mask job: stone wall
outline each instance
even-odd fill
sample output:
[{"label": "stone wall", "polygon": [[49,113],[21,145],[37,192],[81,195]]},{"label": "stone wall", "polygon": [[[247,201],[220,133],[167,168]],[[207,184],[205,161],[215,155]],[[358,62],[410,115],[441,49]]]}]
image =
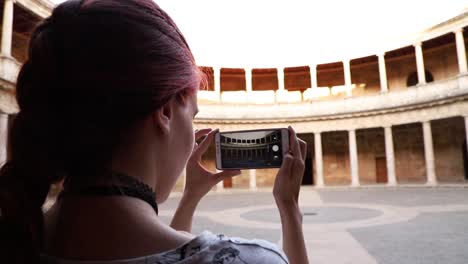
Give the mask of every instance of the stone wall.
[{"label": "stone wall", "polygon": [[339,131],[337,132],[329,132],[323,133],[322,138],[323,164],[325,183],[327,185],[349,185],[351,182],[350,169],[349,152],[348,133],[345,131]]},{"label": "stone wall", "polygon": [[431,127],[432,131],[435,161],[436,174],[438,182],[462,182],[465,178],[465,171],[463,157],[463,152],[466,152],[466,146],[464,146],[465,138],[465,132],[464,119],[461,117],[455,117],[446,119],[431,121]]},{"label": "stone wall", "polygon": [[[380,81],[378,63],[376,55],[374,60],[368,63],[355,65],[351,62],[351,82],[358,86],[352,91],[354,96],[362,96],[379,93],[381,89],[380,86]],[[362,87],[359,85],[361,84],[365,85]]]},{"label": "stone wall", "polygon": [[426,182],[426,174],[424,150],[422,124],[420,123],[414,123],[412,124],[400,125],[392,128],[394,145],[395,159],[396,175],[398,183],[422,183]]},{"label": "stone wall", "polygon": [[385,158],[385,147],[384,128],[374,128],[370,129],[360,130],[356,131],[357,142],[358,156],[359,174],[361,184],[372,184],[377,183],[377,169],[376,158]]}]

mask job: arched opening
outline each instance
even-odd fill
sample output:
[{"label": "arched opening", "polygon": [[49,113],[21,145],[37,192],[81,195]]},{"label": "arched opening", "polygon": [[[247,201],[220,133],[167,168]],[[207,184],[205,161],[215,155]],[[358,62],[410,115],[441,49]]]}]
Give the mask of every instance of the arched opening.
[{"label": "arched opening", "polygon": [[[414,71],[408,76],[407,81],[407,87],[414,86],[418,84],[418,75],[416,71]],[[427,70],[425,70],[425,75],[426,83],[429,83],[434,81],[434,78],[431,72]]]}]

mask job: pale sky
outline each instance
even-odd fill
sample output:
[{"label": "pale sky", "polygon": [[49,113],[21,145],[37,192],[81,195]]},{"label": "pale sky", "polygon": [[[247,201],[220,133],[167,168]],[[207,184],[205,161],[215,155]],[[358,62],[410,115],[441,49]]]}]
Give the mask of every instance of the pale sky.
[{"label": "pale sky", "polygon": [[[324,0],[320,1],[304,0],[157,0],[156,2],[175,20],[191,47],[198,64],[202,66],[273,68],[275,67],[298,66],[339,61],[345,59],[372,55],[382,50],[387,51],[410,44],[415,34],[468,10],[468,0],[390,0],[386,1],[376,0]],[[52,2],[63,2],[56,0]]]}]

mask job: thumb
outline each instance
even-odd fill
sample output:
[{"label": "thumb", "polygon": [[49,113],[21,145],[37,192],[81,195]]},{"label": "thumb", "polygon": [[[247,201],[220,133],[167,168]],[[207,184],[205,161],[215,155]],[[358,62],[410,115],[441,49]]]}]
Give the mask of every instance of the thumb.
[{"label": "thumb", "polygon": [[216,182],[219,182],[227,178],[228,178],[242,174],[240,170],[225,170],[220,172],[219,172],[214,175],[214,177],[216,180]]}]

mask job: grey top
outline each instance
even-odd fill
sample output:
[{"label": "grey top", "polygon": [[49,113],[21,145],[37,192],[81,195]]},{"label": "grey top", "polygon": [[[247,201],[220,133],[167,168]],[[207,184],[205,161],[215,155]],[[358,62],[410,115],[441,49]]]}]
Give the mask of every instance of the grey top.
[{"label": "grey top", "polygon": [[88,261],[66,260],[44,255],[43,254],[41,263],[46,264],[183,264],[199,263],[220,264],[242,264],[259,263],[270,264],[279,263],[283,264],[288,262],[287,258],[281,249],[275,244],[262,240],[255,239],[250,240],[234,237],[229,237],[222,235],[216,235],[210,232],[206,231],[183,245],[175,249],[157,254],[135,258],[109,261]]}]

